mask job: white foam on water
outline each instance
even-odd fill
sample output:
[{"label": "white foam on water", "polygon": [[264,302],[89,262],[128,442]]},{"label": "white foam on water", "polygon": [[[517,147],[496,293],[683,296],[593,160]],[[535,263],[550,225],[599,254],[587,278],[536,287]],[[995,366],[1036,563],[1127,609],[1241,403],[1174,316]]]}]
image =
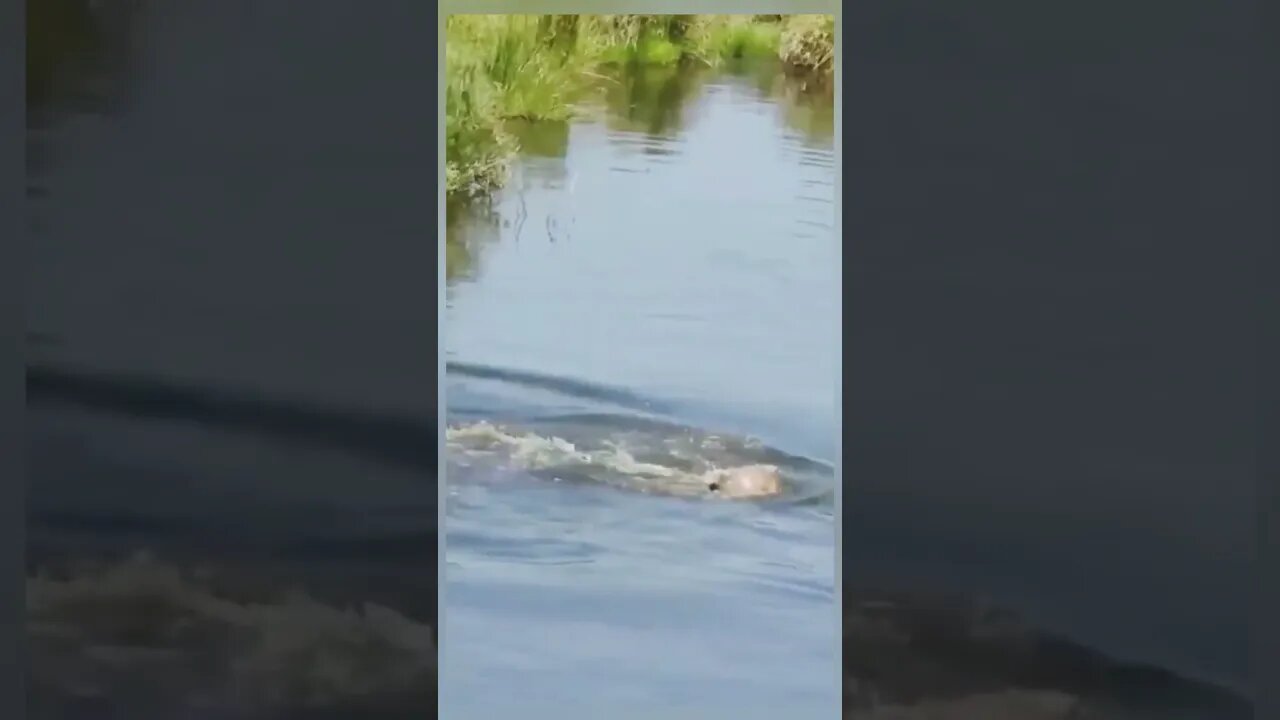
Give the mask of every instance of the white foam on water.
[{"label": "white foam on water", "polygon": [[[709,484],[716,481],[727,489],[733,484],[726,482],[731,472],[764,468],[776,473],[776,467],[751,463],[722,467],[706,456],[682,456],[669,447],[663,450],[675,460],[680,459],[695,466],[693,470],[640,460],[619,436],[599,439],[596,447],[586,448],[556,435],[547,436],[481,421],[473,423],[448,427],[446,431],[447,449],[456,457],[494,457],[524,471],[582,471],[603,483],[620,485],[636,491],[692,497],[732,497],[732,492],[711,492]],[[727,443],[720,436],[708,435],[699,443],[704,449],[723,451]],[[778,486],[771,491],[744,493],[754,495],[776,494],[782,488]]]}]

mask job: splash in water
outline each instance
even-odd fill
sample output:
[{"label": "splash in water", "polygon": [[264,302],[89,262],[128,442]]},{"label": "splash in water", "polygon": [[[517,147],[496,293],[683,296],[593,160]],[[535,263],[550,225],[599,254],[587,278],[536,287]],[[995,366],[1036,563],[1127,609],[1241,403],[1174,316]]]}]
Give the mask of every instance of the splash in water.
[{"label": "splash in water", "polygon": [[559,481],[595,482],[646,493],[691,497],[743,499],[779,496],[785,489],[782,472],[778,465],[752,461],[744,456],[736,459],[726,450],[735,445],[750,447],[749,442],[729,442],[716,435],[671,437],[667,442],[641,442],[638,433],[607,432],[594,437],[587,431],[573,442],[558,435],[536,433],[482,421],[449,427],[446,436],[451,463],[464,467],[485,463]]}]

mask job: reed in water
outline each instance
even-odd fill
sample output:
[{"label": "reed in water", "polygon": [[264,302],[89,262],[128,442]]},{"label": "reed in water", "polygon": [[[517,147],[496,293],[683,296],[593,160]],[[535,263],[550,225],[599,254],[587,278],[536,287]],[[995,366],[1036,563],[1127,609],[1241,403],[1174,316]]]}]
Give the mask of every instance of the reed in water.
[{"label": "reed in water", "polygon": [[776,58],[798,70],[828,75],[834,71],[834,17],[823,15],[453,15],[446,22],[446,192],[452,198],[485,195],[506,182],[509,161],[520,147],[505,125],[512,120],[562,120],[571,116],[575,102],[600,84],[600,70],[609,65],[628,64],[661,65],[691,62],[713,65],[735,58]]}]

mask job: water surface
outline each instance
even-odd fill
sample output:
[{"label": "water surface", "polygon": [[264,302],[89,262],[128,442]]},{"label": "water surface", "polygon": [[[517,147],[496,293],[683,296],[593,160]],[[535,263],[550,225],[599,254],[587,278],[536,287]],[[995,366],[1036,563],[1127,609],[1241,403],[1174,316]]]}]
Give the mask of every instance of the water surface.
[{"label": "water surface", "polygon": [[649,716],[684,710],[707,716],[757,716],[764,707],[785,707],[803,717],[830,715],[837,706],[833,463],[836,457],[839,287],[830,88],[808,88],[768,64],[713,71],[695,67],[618,71],[571,122],[517,127],[524,149],[508,187],[487,208],[452,208],[446,313],[447,401],[451,428],[486,421],[505,423],[539,439],[616,444],[636,461],[696,466],[715,453],[719,463],[767,461],[781,466],[788,485],[781,496],[760,502],[671,496],[575,479],[565,472],[503,473],[452,447],[448,455],[445,669],[443,706],[452,717],[480,717],[512,708],[543,718],[588,710]]}]

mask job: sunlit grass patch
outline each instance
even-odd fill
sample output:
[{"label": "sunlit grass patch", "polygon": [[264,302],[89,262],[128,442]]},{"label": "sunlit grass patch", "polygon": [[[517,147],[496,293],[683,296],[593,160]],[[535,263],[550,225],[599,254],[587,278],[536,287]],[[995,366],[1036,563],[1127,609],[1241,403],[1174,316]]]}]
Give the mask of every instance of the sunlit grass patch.
[{"label": "sunlit grass patch", "polygon": [[824,72],[829,72],[834,69],[835,55],[835,28],[834,15],[795,15],[784,18],[782,25],[779,55],[783,61],[795,67]]},{"label": "sunlit grass patch", "polygon": [[710,16],[703,43],[705,54],[717,59],[762,58],[778,56],[781,36],[781,27],[779,23],[770,21],[763,21],[753,16]]},{"label": "sunlit grass patch", "polygon": [[518,148],[514,137],[503,127],[506,120],[517,118],[536,120],[568,118],[572,108],[573,94],[580,86],[581,62],[573,56],[572,46],[558,34],[568,30],[544,20],[550,16],[503,16],[461,15],[448,18],[446,28],[446,192],[451,195],[481,194],[506,182],[509,159]]},{"label": "sunlit grass patch", "polygon": [[626,64],[631,63],[661,65],[675,64],[686,54],[682,48],[665,38],[649,35],[623,45],[618,45],[607,48],[600,54],[600,59],[605,63]]}]

